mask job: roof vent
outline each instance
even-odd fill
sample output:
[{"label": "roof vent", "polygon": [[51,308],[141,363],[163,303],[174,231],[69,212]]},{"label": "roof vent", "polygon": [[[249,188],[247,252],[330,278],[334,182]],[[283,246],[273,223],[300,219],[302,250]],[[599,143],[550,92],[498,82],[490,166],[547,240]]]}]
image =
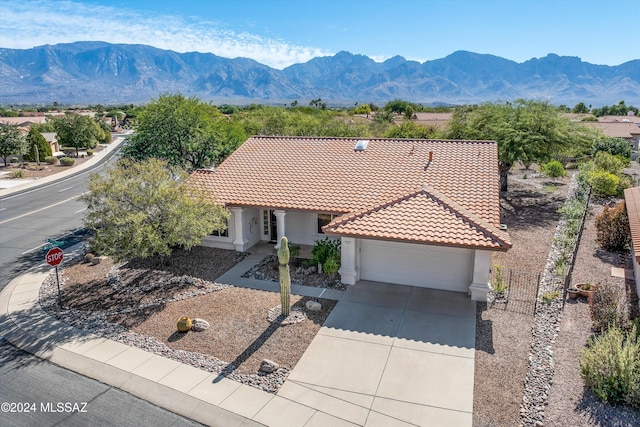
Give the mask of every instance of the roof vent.
[{"label": "roof vent", "polygon": [[507,231],[507,227],[508,228],[506,224],[500,224],[499,227],[499,229],[503,231]]},{"label": "roof vent", "polygon": [[355,146],[354,147],[354,152],[360,152],[365,151],[368,145],[369,141],[370,140],[358,140]]}]

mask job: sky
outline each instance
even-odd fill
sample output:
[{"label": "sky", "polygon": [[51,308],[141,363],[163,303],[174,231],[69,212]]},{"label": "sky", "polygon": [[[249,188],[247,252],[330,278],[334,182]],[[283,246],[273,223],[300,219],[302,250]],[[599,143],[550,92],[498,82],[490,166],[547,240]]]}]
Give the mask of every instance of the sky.
[{"label": "sky", "polygon": [[228,58],[247,57],[278,69],[320,56],[330,56],[342,51],[365,55],[379,62],[397,55],[421,62],[442,58],[458,50],[495,55],[521,63],[532,58],[540,58],[552,53],[564,56],[576,56],[592,64],[617,65],[640,57],[637,31],[632,30],[640,17],[639,0],[280,0],[0,0],[0,48],[26,49],[41,45],[83,41],[104,41],[112,43],[144,44],[180,52],[208,52]]}]

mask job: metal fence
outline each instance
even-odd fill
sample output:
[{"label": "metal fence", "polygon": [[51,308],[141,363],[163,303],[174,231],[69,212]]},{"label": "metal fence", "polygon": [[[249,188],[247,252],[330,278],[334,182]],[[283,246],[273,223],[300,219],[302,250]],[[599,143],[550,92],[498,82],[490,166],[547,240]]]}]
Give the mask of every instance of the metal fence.
[{"label": "metal fence", "polygon": [[491,307],[492,308],[529,315],[534,315],[536,308],[538,291],[541,277],[541,273],[537,272],[498,268],[493,267],[491,274],[490,282],[495,290],[502,285],[504,292],[500,295],[492,302]]}]

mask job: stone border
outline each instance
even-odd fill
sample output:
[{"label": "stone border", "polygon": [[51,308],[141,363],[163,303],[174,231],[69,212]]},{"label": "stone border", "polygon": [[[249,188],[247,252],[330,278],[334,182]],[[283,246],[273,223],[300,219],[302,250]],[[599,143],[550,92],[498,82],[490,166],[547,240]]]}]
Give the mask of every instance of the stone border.
[{"label": "stone border", "polygon": [[[556,260],[561,256],[562,252],[557,240],[564,235],[567,220],[562,216],[557,226],[554,237],[538,292],[534,323],[532,327],[532,342],[529,354],[529,365],[525,380],[525,386],[522,404],[520,410],[521,426],[533,426],[538,427],[544,425],[545,410],[554,375],[553,346],[559,331],[562,314],[565,279],[555,273]],[[576,199],[585,198],[585,213],[588,208],[588,189],[584,183],[580,183],[578,177],[580,173],[573,173],[565,205]],[[555,299],[549,304],[543,302],[542,296],[550,292],[558,292],[560,297]],[[573,266],[575,251],[575,247],[568,263]],[[580,229],[584,226],[585,216],[583,212]],[[577,248],[581,234],[579,233],[575,243]]]}]

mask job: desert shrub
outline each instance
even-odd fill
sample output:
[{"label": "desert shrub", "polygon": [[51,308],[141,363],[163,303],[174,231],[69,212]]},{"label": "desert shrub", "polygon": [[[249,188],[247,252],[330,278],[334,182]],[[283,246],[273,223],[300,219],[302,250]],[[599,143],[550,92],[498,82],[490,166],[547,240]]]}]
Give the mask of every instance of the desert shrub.
[{"label": "desert shrub", "polygon": [[594,170],[587,176],[587,181],[595,194],[603,196],[612,196],[617,194],[619,183],[619,178],[615,175],[609,172],[602,170]]},{"label": "desert shrub", "polygon": [[328,259],[340,260],[340,241],[332,239],[325,237],[324,239],[315,241],[311,252],[314,262],[318,263],[324,267],[324,265]]},{"label": "desert shrub", "polygon": [[495,274],[493,282],[491,284],[492,289],[496,294],[501,295],[505,293],[508,288],[508,284],[504,281],[502,267],[498,266],[499,265],[494,265],[493,267]]},{"label": "desert shrub", "polygon": [[628,315],[626,311],[622,293],[618,287],[608,283],[604,283],[597,286],[592,296],[590,307],[590,313],[594,328],[599,331],[605,330],[607,327],[612,326],[624,328],[627,324],[628,319]]},{"label": "desert shrub", "polygon": [[594,162],[596,168],[601,169],[612,174],[616,175],[622,172],[622,170],[626,167],[628,163],[628,159],[615,155],[609,153],[605,151],[600,151],[595,155]]},{"label": "desert shrub", "polygon": [[18,169],[12,171],[10,177],[14,179],[19,178],[23,178],[24,176],[24,170]]},{"label": "desert shrub", "polygon": [[632,187],[632,178],[629,176],[624,174],[620,174],[618,177],[619,181],[616,192],[616,196],[620,197],[624,197],[624,190],[628,188]]},{"label": "desert shrub", "polygon": [[20,160],[16,157],[11,157],[13,158],[9,158],[11,159],[9,160],[11,164],[17,164],[19,161]]},{"label": "desert shrub", "polygon": [[551,291],[544,293],[542,296],[543,301],[548,305],[550,305],[553,301],[559,297],[559,292],[555,291]]},{"label": "desert shrub", "polygon": [[95,153],[91,150],[87,150],[86,152],[87,156],[91,156]]},{"label": "desert shrub", "polygon": [[586,383],[598,398],[606,402],[626,404],[639,408],[640,404],[640,343],[638,339],[636,325],[629,331],[625,332],[620,328],[613,326],[606,330],[602,335],[594,337],[589,340],[587,348],[581,351],[580,360],[581,371]]},{"label": "desert shrub", "polygon": [[338,262],[337,258],[333,257],[331,257],[326,260],[323,265],[323,271],[329,275],[333,275],[334,274],[339,270],[340,266],[339,262]]},{"label": "desert shrub", "polygon": [[551,161],[542,165],[541,168],[542,173],[552,179],[564,177],[568,174],[567,173],[564,167],[561,163],[556,160]]},{"label": "desert shrub", "polygon": [[623,139],[619,138],[602,138],[597,140],[593,145],[592,149],[592,153],[594,156],[601,152],[606,152],[612,155],[617,156],[624,158],[627,163],[631,158],[632,151],[630,146],[628,142]]},{"label": "desert shrub", "polygon": [[44,160],[47,164],[54,165],[58,163],[58,158],[57,158],[53,156],[46,156]]},{"label": "desert shrub", "polygon": [[300,245],[290,244],[292,245],[289,245],[290,258],[293,259],[297,258],[299,257],[301,248]]},{"label": "desert shrub", "polygon": [[59,159],[61,166],[70,166],[74,165],[75,161],[75,159],[67,157],[63,157]]},{"label": "desert shrub", "polygon": [[595,224],[597,233],[596,242],[604,249],[610,251],[620,251],[625,250],[630,243],[631,236],[625,202],[620,202],[612,208],[605,207],[602,213],[597,216],[595,220]]}]

